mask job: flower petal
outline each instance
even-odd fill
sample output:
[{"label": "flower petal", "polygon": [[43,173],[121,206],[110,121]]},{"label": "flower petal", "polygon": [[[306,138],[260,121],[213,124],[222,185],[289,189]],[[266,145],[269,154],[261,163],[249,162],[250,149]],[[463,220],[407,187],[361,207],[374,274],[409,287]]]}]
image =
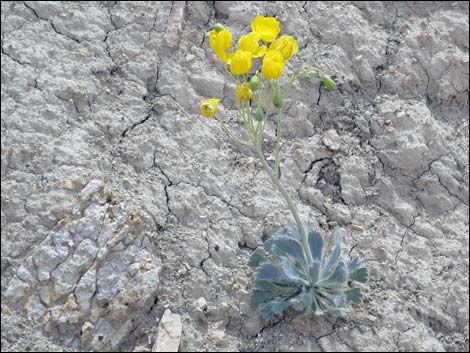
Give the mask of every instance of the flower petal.
[{"label": "flower petal", "polygon": [[251,22],[251,27],[254,32],[259,33],[260,39],[268,42],[272,42],[276,38],[280,31],[280,22],[273,17],[266,17],[259,15]]}]

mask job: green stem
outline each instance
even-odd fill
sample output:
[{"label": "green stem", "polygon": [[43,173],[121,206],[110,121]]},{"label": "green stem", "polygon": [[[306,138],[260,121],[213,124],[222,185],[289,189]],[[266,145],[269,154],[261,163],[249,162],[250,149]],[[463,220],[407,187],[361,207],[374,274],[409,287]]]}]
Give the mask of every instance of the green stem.
[{"label": "green stem", "polygon": [[235,78],[229,70],[227,65],[225,63],[223,66],[225,70],[228,74],[233,83],[235,83],[236,85],[237,82]]},{"label": "green stem", "polygon": [[300,232],[301,241],[308,263],[312,263],[313,260],[311,255],[309,249],[307,234],[298,214],[297,210],[287,191],[269,166],[262,152],[258,143],[257,144],[255,138],[254,141],[258,155],[263,166],[263,167],[269,176],[276,187],[284,198],[296,222]]},{"label": "green stem", "polygon": [[270,106],[272,98],[273,84],[272,86],[271,80],[267,80],[266,83],[266,88],[269,84],[269,92],[268,99],[266,105],[265,115],[262,124],[260,142],[260,148],[262,152],[262,148],[263,140],[264,130],[269,114]]},{"label": "green stem", "polygon": [[310,68],[308,69],[301,70],[299,73],[293,75],[290,81],[288,86],[284,92],[283,97],[284,98],[288,96],[296,80],[303,75],[307,74],[311,72],[317,72],[323,75],[324,75],[324,71],[318,68]]},{"label": "green stem", "polygon": [[243,146],[247,147],[252,150],[253,148],[253,147],[243,142],[234,135],[233,134],[228,128],[226,125],[226,123],[216,115],[215,114],[215,119],[220,123],[224,131],[228,136],[234,140],[239,144]]},{"label": "green stem", "polygon": [[280,160],[280,155],[279,157],[280,151],[280,147],[282,128],[282,108],[281,106],[278,110],[278,116],[277,127],[276,138],[275,159],[275,171],[278,178],[279,180],[280,176],[279,168]]}]

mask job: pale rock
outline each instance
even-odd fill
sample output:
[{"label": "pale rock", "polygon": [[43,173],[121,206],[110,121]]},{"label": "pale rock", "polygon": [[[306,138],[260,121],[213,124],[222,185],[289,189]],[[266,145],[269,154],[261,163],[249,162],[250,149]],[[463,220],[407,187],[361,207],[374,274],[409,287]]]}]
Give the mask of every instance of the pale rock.
[{"label": "pale rock", "polygon": [[331,150],[335,152],[339,150],[341,147],[341,138],[338,134],[335,129],[330,129],[325,132],[323,138],[323,144]]},{"label": "pale rock", "polygon": [[156,340],[152,348],[152,352],[178,352],[179,348],[182,330],[182,323],[180,315],[172,313],[170,309],[166,309],[159,323],[158,335]]},{"label": "pale rock", "polygon": [[92,336],[94,328],[94,326],[91,322],[85,321],[87,322],[84,322],[81,328],[81,334],[80,338],[83,343],[85,343],[89,341]]}]

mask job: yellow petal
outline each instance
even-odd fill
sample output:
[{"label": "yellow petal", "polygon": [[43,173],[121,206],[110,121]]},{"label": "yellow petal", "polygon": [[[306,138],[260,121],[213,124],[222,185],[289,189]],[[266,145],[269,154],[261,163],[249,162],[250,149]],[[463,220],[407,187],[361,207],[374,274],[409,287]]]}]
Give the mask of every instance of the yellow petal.
[{"label": "yellow petal", "polygon": [[298,52],[299,47],[297,41],[291,36],[286,35],[281,37],[277,40],[272,43],[269,48],[268,51],[274,50],[279,52],[281,53],[283,57],[283,61],[286,62],[295,54]]},{"label": "yellow petal", "polygon": [[230,65],[230,71],[235,75],[242,75],[246,73],[251,69],[252,63],[252,55],[250,52],[239,50],[237,50],[234,54],[231,60]]},{"label": "yellow petal", "polygon": [[209,43],[212,50],[216,51],[216,39],[218,34],[219,33],[214,30],[212,30],[209,34]]},{"label": "yellow petal", "polygon": [[211,99],[201,100],[200,105],[200,111],[203,116],[207,117],[211,117],[215,115],[217,113],[218,109],[218,105],[220,101],[220,99],[213,98]]},{"label": "yellow petal", "polygon": [[218,32],[216,42],[217,49],[225,51],[229,49],[232,45],[232,34],[229,30],[225,29],[221,30],[223,31]]},{"label": "yellow petal", "polygon": [[209,34],[209,42],[210,46],[214,51],[221,61],[227,62],[226,54],[225,51],[229,49],[232,45],[232,34],[228,29],[224,29],[218,32],[212,30]]},{"label": "yellow petal", "polygon": [[253,31],[259,34],[261,40],[268,42],[272,42],[276,38],[280,31],[280,22],[273,17],[266,17],[259,15],[251,22],[251,27]]},{"label": "yellow petal", "polygon": [[245,82],[245,83],[237,85],[236,90],[236,97],[240,100],[247,100],[252,98],[252,91],[249,83]]},{"label": "yellow petal", "polygon": [[282,54],[280,52],[273,50],[267,52],[263,59],[262,74],[267,78],[275,79],[280,77],[284,68],[284,63]]},{"label": "yellow petal", "polygon": [[266,45],[261,45],[263,46],[259,46],[257,50],[253,55],[254,59],[255,58],[261,57],[266,53],[267,49]]},{"label": "yellow petal", "polygon": [[238,50],[241,50],[251,52],[252,54],[256,52],[258,48],[259,44],[258,43],[260,38],[258,33],[252,32],[250,34],[244,35],[239,38],[238,46]]}]

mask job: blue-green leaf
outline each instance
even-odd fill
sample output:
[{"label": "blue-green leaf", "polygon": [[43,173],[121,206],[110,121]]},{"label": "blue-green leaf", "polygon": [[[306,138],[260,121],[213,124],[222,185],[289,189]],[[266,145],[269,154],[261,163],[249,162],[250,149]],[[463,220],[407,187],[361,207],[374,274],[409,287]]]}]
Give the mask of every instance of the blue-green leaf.
[{"label": "blue-green leaf", "polygon": [[360,267],[361,263],[361,261],[356,257],[349,263],[348,267],[348,271],[351,273],[358,269]]},{"label": "blue-green leaf", "polygon": [[312,255],[313,260],[321,261],[322,260],[322,256],[324,244],[324,240],[322,234],[315,230],[310,232],[308,235],[308,241],[311,255]]},{"label": "blue-green leaf", "polygon": [[348,274],[347,269],[345,265],[342,261],[340,261],[334,273],[330,276],[326,278],[321,279],[317,284],[318,286],[322,286],[326,288],[332,289],[336,289],[336,290],[344,288],[347,286],[348,276]]},{"label": "blue-green leaf", "polygon": [[251,296],[254,304],[258,304],[268,302],[277,299],[283,298],[287,299],[297,294],[301,291],[301,286],[285,286],[276,284],[270,281],[264,280],[256,280],[253,287]]},{"label": "blue-green leaf", "polygon": [[368,278],[368,272],[366,268],[360,268],[349,274],[350,279],[361,283],[366,283]]},{"label": "blue-green leaf", "polygon": [[300,237],[300,232],[297,224],[293,223],[292,226],[292,235],[297,239],[301,238]]},{"label": "blue-green leaf", "polygon": [[318,281],[320,268],[321,263],[317,260],[314,260],[310,268],[309,273],[312,284],[314,284]]},{"label": "blue-green leaf", "polygon": [[348,302],[358,303],[362,302],[362,293],[360,288],[350,288],[350,280],[366,282],[368,276],[367,269],[360,267],[361,263],[358,259],[354,259],[347,266],[341,259],[341,236],[339,232],[335,234],[333,250],[329,254],[325,249],[325,240],[321,232],[315,231],[308,232],[308,247],[313,259],[311,263],[307,263],[303,247],[299,239],[297,226],[293,225],[292,230],[284,229],[279,231],[264,245],[269,254],[266,258],[257,251],[251,256],[250,265],[256,268],[256,274],[251,294],[253,303],[257,304],[264,319],[269,320],[276,315],[282,315],[289,306],[305,315],[321,315],[329,313],[338,316],[343,316],[351,310],[346,307]]},{"label": "blue-green leaf", "polygon": [[262,255],[257,251],[255,251],[252,255],[248,264],[249,266],[253,268],[257,268],[260,264],[266,261],[266,260],[263,255]]},{"label": "blue-green leaf", "polygon": [[282,269],[283,271],[290,280],[306,285],[310,284],[309,283],[305,275],[298,272],[294,265],[292,263],[288,258],[283,257],[282,259],[281,257],[281,263]]},{"label": "blue-green leaf", "polygon": [[283,313],[291,304],[289,301],[278,301],[274,302],[268,303],[263,303],[259,305],[260,311],[264,320],[271,320],[274,315],[282,315]]},{"label": "blue-green leaf", "polygon": [[278,282],[287,281],[288,279],[282,270],[276,266],[270,263],[265,262],[261,264],[258,269],[256,277],[257,280],[270,280],[276,282]]},{"label": "blue-green leaf", "polygon": [[331,303],[334,307],[339,307],[343,305],[344,305],[346,299],[345,295],[341,292],[335,293],[331,293],[325,290],[319,289],[318,292],[320,294],[318,298],[320,302],[326,306],[330,306]]},{"label": "blue-green leaf", "polygon": [[335,237],[335,247],[333,251],[329,256],[326,261],[326,266],[325,264],[321,271],[322,272],[320,277],[323,279],[328,277],[332,275],[336,269],[339,263],[341,254],[341,234],[340,232],[336,232]]},{"label": "blue-green leaf", "polygon": [[269,240],[265,245],[266,250],[279,257],[285,256],[289,256],[300,264],[303,269],[308,269],[307,263],[303,249],[301,243],[293,238],[281,236]]},{"label": "blue-green leaf", "polygon": [[356,287],[356,288],[351,289],[344,292],[348,300],[349,300],[357,304],[359,304],[362,302],[363,296],[360,288]]},{"label": "blue-green leaf", "polygon": [[312,306],[313,300],[312,290],[304,287],[301,293],[291,300],[292,305],[295,310],[300,311]]}]

